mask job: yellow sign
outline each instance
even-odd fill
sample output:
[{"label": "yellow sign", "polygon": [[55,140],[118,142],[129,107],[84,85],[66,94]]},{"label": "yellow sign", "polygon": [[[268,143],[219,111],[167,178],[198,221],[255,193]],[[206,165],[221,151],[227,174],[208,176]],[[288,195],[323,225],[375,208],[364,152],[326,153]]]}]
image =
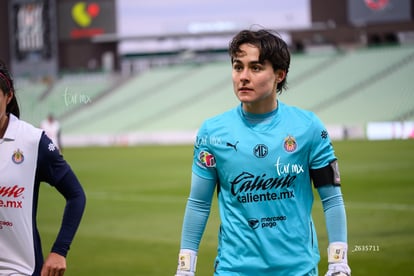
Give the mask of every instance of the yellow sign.
[{"label": "yellow sign", "polygon": [[73,19],[79,26],[84,27],[88,27],[91,23],[94,17],[98,15],[100,11],[100,6],[96,3],[92,3],[88,4],[85,2],[78,2],[73,6],[72,11],[72,17]]}]

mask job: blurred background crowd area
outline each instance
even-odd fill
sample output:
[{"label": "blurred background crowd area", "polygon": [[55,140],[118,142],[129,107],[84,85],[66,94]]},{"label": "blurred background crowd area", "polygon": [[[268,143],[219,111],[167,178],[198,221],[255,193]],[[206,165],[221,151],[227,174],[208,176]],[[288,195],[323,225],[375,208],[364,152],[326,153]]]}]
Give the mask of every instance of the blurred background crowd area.
[{"label": "blurred background crowd area", "polygon": [[63,143],[68,146],[156,143],[187,143],[192,141],[196,130],[204,119],[237,105],[231,85],[231,67],[227,51],[228,42],[234,34],[243,29],[265,28],[277,31],[289,45],[292,55],[291,65],[287,80],[289,89],[278,98],[282,101],[313,111],[325,122],[333,139],[414,139],[414,89],[412,83],[414,68],[414,0],[330,0],[258,1],[216,1],[160,0],[151,1],[113,0],[87,1],[65,0],[9,0],[0,2],[0,57],[11,69],[22,111],[21,118],[37,126],[50,113],[61,123]]}]

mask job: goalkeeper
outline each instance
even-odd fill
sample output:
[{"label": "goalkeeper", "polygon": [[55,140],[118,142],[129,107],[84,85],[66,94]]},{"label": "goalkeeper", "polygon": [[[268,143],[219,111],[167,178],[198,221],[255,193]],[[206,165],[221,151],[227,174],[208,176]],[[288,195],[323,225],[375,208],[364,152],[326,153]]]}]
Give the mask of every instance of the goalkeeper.
[{"label": "goalkeeper", "polygon": [[351,274],[347,259],[347,231],[346,214],[341,190],[338,166],[330,138],[323,124],[314,113],[287,105],[277,99],[286,86],[286,81],[290,63],[290,55],[287,45],[278,35],[266,30],[242,30],[230,41],[229,50],[232,67],[233,90],[241,104],[226,112],[206,120],[199,129],[195,143],[192,170],[191,188],[184,215],[176,276],[195,276],[198,249],[210,212],[213,195],[216,189],[221,223],[218,235],[218,248],[214,268],[214,276],[255,276],[278,275],[287,276],[318,275],[318,264],[320,260],[317,237],[311,215],[314,198],[313,187],[317,190],[323,206],[329,242],[327,276]]}]

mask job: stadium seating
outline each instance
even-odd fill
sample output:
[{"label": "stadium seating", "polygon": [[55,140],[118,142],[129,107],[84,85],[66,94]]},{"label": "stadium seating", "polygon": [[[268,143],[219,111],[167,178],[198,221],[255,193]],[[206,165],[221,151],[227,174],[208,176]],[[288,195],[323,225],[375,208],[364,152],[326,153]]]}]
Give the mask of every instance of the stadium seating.
[{"label": "stadium seating", "polygon": [[[117,134],[135,132],[178,131],[195,130],[205,118],[218,114],[238,104],[232,90],[231,75],[231,66],[229,62],[214,62],[203,64],[190,63],[163,67],[157,67],[119,82],[115,76],[86,74],[82,77],[65,77],[60,80],[50,89],[44,84],[33,84],[26,81],[19,81],[19,99],[22,106],[22,117],[37,125],[50,111],[61,120],[65,134]],[[349,125],[363,125],[371,121],[414,120],[414,93],[411,82],[414,70],[414,45],[356,49],[348,52],[337,52],[306,54],[293,54],[288,80],[289,89],[281,94],[279,100],[316,112],[326,124]]]},{"label": "stadium seating", "polygon": [[111,86],[114,81],[113,77],[106,74],[96,73],[67,75],[58,80],[52,85],[45,82],[37,82],[20,79],[16,80],[17,91],[22,111],[22,118],[38,126],[42,120],[46,118],[49,113],[53,114],[57,118],[62,118],[65,114],[69,114],[80,108],[85,108],[100,95],[106,92]]},{"label": "stadium seating", "polygon": [[[66,120],[63,125],[67,131],[74,133],[108,133],[106,132],[116,133],[134,131],[134,128],[127,129],[128,125],[136,124],[143,119],[145,124],[145,116],[150,116],[155,112],[161,112],[162,108],[169,104],[169,100],[176,97],[176,101],[179,101],[179,95],[191,95],[188,91],[188,87],[177,95],[173,95],[173,92],[169,93],[169,88],[181,82],[185,79],[190,79],[192,72],[197,70],[198,67],[183,65],[172,68],[159,68],[136,76],[126,81],[101,100],[92,103],[88,108],[84,108]],[[151,122],[147,121],[147,124]]]},{"label": "stadium seating", "polygon": [[[352,97],[360,92],[361,86],[368,86],[394,71],[398,69],[396,66],[406,61],[407,57],[414,54],[414,47],[379,47],[381,48],[363,49],[346,53],[339,53],[329,62],[322,67],[317,67],[311,68],[308,72],[311,76],[304,81],[299,83],[292,82],[289,90],[285,96],[280,98],[290,104],[297,105],[315,112],[319,114],[327,106],[335,106],[341,103],[345,98]],[[334,123],[338,123],[343,121],[343,117],[337,118],[333,111],[329,116],[322,116],[328,121]],[[379,93],[385,92],[382,88]],[[363,113],[363,109],[358,111]],[[361,120],[362,123],[367,120]],[[293,66],[292,71],[295,71]]]},{"label": "stadium seating", "polygon": [[356,84],[351,87],[357,90],[349,96],[344,95],[337,100],[332,104],[317,110],[318,115],[325,119],[326,123],[338,123],[355,125],[358,124],[365,124],[371,121],[396,121],[413,120],[414,106],[414,91],[410,80],[413,76],[414,68],[414,52],[409,56],[401,56],[400,63],[394,67],[389,64],[388,67],[380,71],[380,75],[375,78],[365,85],[360,85]]},{"label": "stadium seating", "polygon": [[42,120],[45,116],[38,111],[38,106],[40,105],[40,101],[41,95],[47,91],[48,87],[45,83],[39,82],[34,82],[24,79],[14,79],[15,84],[16,96],[19,102],[21,113],[21,117],[30,122],[36,125],[39,125],[41,118]]}]

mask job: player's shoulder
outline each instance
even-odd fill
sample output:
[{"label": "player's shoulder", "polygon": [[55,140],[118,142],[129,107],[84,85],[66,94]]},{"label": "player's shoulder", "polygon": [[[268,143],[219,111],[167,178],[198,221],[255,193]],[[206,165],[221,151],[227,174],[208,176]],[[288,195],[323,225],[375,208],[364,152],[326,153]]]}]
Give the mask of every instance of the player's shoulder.
[{"label": "player's shoulder", "polygon": [[278,101],[278,105],[281,110],[281,114],[285,117],[289,117],[291,121],[296,120],[303,122],[309,122],[307,123],[319,122],[320,120],[316,114],[312,111],[302,108],[284,103],[285,102]]},{"label": "player's shoulder", "polygon": [[15,136],[14,138],[24,139],[30,141],[28,140],[32,140],[38,142],[40,138],[43,131],[39,128],[38,128],[31,124],[14,116],[15,115],[10,115],[9,127],[11,128],[12,135]]},{"label": "player's shoulder", "polygon": [[231,109],[218,114],[208,118],[204,120],[203,124],[201,124],[205,127],[209,127],[219,128],[223,126],[229,126],[229,123],[231,123],[238,119],[237,112],[238,107],[235,107]]}]

